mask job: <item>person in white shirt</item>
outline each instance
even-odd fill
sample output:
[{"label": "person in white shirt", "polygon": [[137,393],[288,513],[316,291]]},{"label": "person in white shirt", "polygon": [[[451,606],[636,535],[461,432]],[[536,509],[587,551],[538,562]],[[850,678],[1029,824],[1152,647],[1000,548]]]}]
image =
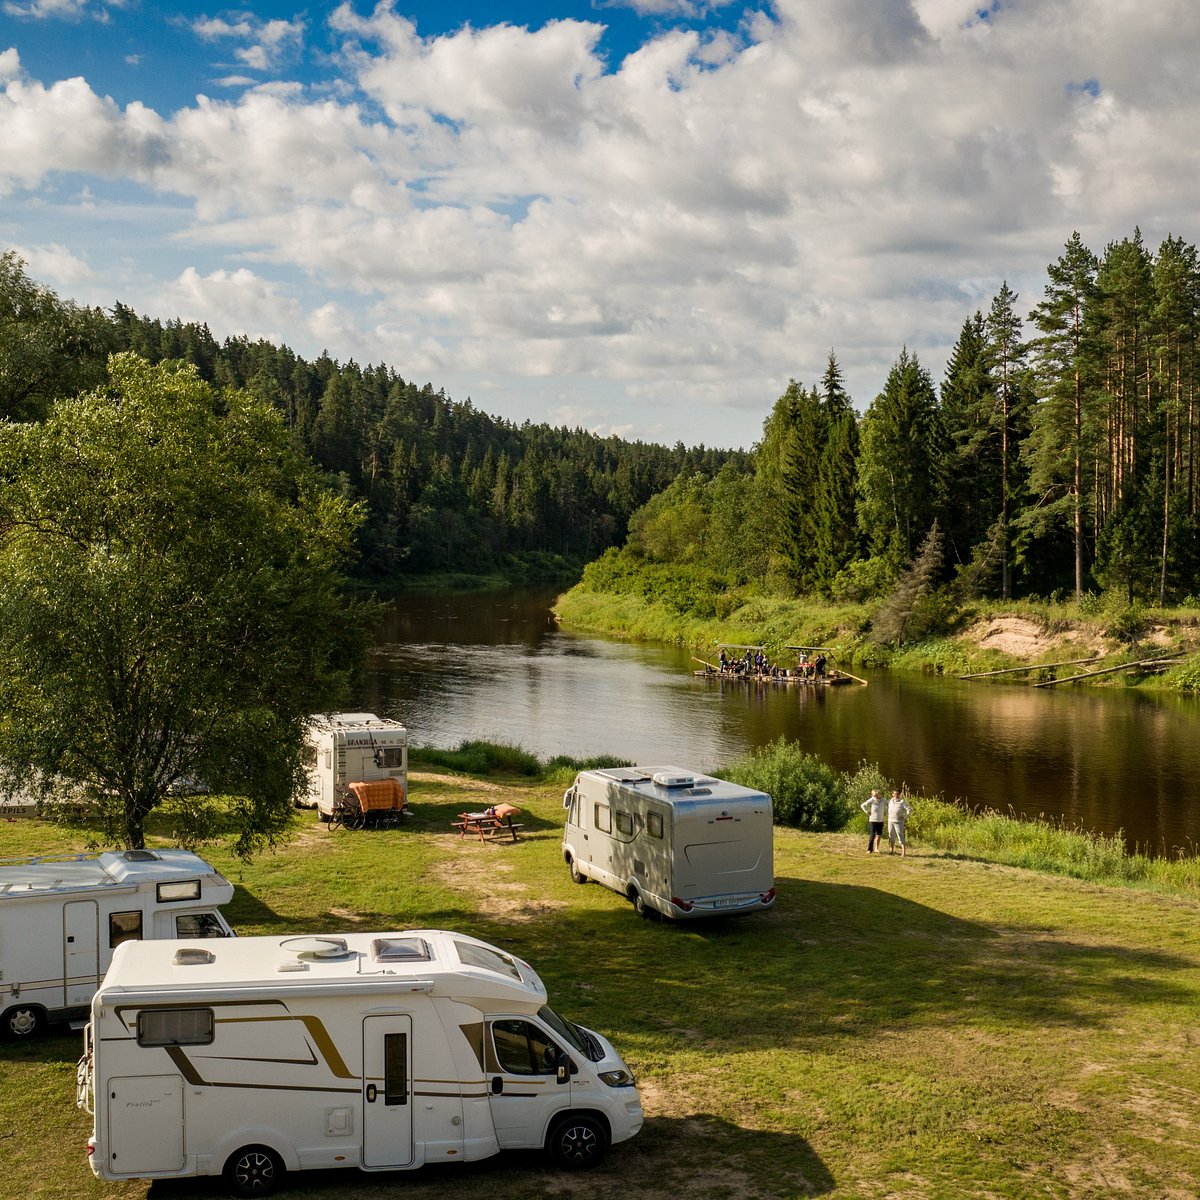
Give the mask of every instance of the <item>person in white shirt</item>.
[{"label": "person in white shirt", "polygon": [[889,846],[889,853],[894,853],[896,845],[899,844],[902,858],[906,856],[905,823],[912,810],[907,800],[902,797],[900,792],[897,788],[892,793],[887,806],[887,811]]},{"label": "person in white shirt", "polygon": [[861,809],[867,814],[869,828],[868,853],[873,853],[881,841],[884,829],[884,822],[887,803],[881,795],[879,789],[873,789],[869,798],[860,805]]}]

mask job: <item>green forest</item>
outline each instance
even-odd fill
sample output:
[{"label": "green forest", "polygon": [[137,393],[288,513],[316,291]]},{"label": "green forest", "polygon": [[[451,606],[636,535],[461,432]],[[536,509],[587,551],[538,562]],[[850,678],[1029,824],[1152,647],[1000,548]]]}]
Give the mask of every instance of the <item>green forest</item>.
[{"label": "green forest", "polygon": [[632,517],[627,545],[589,567],[583,589],[614,594],[649,587],[695,617],[721,617],[730,594],[752,585],[772,594],[854,603],[895,598],[873,617],[876,640],[899,645],[945,628],[947,612],[979,598],[1086,600],[1106,592],[1123,604],[1193,604],[1200,589],[1197,356],[1200,273],[1196,248],[1172,237],[1151,253],[1136,232],[1097,256],[1074,234],[1049,269],[1044,292],[1027,308],[1005,283],[987,309],[966,317],[939,385],[917,355],[902,347],[878,395],[857,415],[833,352],[822,378],[811,387],[793,381],[771,408],[749,472],[730,462],[714,476],[682,475]]},{"label": "green forest", "polygon": [[131,350],[151,363],[185,359],[216,389],[241,388],[280,410],[296,443],[343,497],[364,503],[356,575],[377,587],[432,573],[500,574],[512,579],[567,577],[592,560],[591,582],[619,590],[632,571],[694,596],[747,586],[775,594],[857,602],[888,595],[904,580],[954,598],[1068,598],[1109,591],[1133,603],[1183,603],[1200,593],[1197,358],[1200,335],[1200,264],[1195,247],[1171,236],[1152,251],[1137,230],[1096,254],[1074,233],[1048,268],[1043,294],[1023,299],[1004,284],[987,309],[967,315],[939,383],[914,352],[901,347],[880,391],[859,413],[832,350],[823,376],[811,385],[793,381],[771,407],[753,451],[658,445],[495,418],[386,366],[301,358],[285,347],[235,336],[219,343],[205,326],[142,316],[120,302],[107,311],[79,307],[29,278],[16,253],[0,256],[0,411],[10,420],[40,420],[56,400],[102,382],[109,353]]},{"label": "green forest", "polygon": [[153,364],[178,359],[194,364],[203,380],[219,389],[240,388],[279,409],[300,448],[316,463],[335,491],[365,504],[356,575],[373,586],[386,587],[410,576],[435,574],[500,575],[513,579],[572,578],[589,559],[623,541],[630,515],[680,475],[710,477],[728,463],[743,472],[752,469],[747,453],[627,441],[544,424],[517,424],[487,415],[467,401],[454,401],[431,384],[410,382],[389,366],[338,362],[326,353],[311,363],[284,347],[236,336],[218,343],[207,326],[141,316],[119,302],[109,312],[77,306],[29,278],[22,260],[11,250],[0,256],[0,416],[13,420],[42,419],[54,401],[102,382],[109,353],[131,351]]}]

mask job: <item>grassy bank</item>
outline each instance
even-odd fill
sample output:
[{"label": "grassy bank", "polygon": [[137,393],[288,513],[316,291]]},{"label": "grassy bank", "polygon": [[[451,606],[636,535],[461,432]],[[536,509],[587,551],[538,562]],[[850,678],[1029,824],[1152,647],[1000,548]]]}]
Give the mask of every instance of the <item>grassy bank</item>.
[{"label": "grassy bank", "polygon": [[[285,1196],[432,1199],[452,1191],[465,1200],[532,1200],[588,1194],[600,1200],[728,1200],[1010,1197],[1194,1197],[1200,1189],[1200,1042],[1194,1031],[1200,988],[1200,907],[1193,896],[1109,888],[959,857],[931,848],[920,825],[908,859],[866,854],[858,835],[777,831],[778,906],[753,918],[680,926],[638,921],[626,901],[598,887],[572,885],[560,857],[561,785],[529,779],[499,783],[426,771],[412,780],[416,820],[402,831],[330,832],[305,813],[280,851],[244,865],[215,852],[210,855],[238,886],[230,917],[241,933],[444,925],[498,942],[535,963],[560,1010],[609,1034],[638,1074],[649,1118],[643,1133],[585,1179],[561,1175],[535,1154],[513,1153],[479,1164],[390,1176],[320,1173],[297,1179]],[[82,1155],[89,1122],[72,1107],[78,1036],[59,1036],[26,1046],[0,1045],[0,1126],[8,1194],[51,1199],[219,1196],[214,1180],[172,1185],[98,1184]],[[526,836],[516,845],[463,842],[448,827],[455,813],[484,799],[522,806]],[[0,826],[0,854],[60,849],[67,835],[36,823]]]},{"label": "grassy bank", "polygon": [[[724,605],[709,597],[702,617],[688,607],[636,591],[600,592],[578,585],[559,598],[553,610],[560,621],[573,628],[636,641],[658,641],[691,648],[699,657],[713,659],[718,642],[760,645],[786,664],[792,661],[785,648],[792,645],[832,647],[838,664],[955,675],[1025,666],[1052,668],[1052,664],[1096,654],[1098,660],[1085,670],[1161,656],[1177,656],[1185,660],[1164,671],[1146,670],[1100,676],[1096,686],[1124,687],[1133,685],[1200,693],[1200,613],[1193,609],[1137,610],[1100,605],[1091,597],[1082,603],[980,601],[956,613],[947,633],[900,647],[881,646],[869,636],[874,604],[826,604],[815,598],[739,597]],[[1006,626],[1015,631],[1014,636],[1002,636]]]}]

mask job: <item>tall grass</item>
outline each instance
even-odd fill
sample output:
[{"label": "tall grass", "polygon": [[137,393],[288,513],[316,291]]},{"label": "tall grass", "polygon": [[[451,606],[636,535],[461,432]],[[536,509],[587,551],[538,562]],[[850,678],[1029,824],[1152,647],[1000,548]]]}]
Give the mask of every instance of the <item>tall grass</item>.
[{"label": "tall grass", "polygon": [[464,774],[487,777],[523,778],[555,783],[569,782],[579,771],[629,765],[629,759],[606,755],[580,759],[564,755],[556,756],[545,762],[519,745],[481,740],[465,740],[452,750],[428,746],[415,746],[410,749],[409,762],[413,768],[437,767]]},{"label": "tall grass", "polygon": [[1033,819],[988,809],[973,813],[960,806],[936,799],[920,798],[914,802],[908,828],[913,841],[949,853],[1098,883],[1146,886],[1154,889],[1193,893],[1200,892],[1200,859],[1194,846],[1163,847],[1163,853],[1152,856],[1137,847],[1130,851],[1120,831],[1110,836],[1039,816]]}]

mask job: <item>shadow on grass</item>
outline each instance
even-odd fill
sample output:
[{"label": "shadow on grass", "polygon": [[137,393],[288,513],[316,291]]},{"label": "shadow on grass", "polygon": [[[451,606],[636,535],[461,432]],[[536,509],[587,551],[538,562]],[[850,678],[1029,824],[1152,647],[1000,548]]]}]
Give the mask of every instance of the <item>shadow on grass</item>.
[{"label": "shadow on grass", "polygon": [[1066,939],[1037,928],[969,922],[875,888],[780,877],[775,909],[742,917],[678,923],[638,920],[629,905],[613,894],[611,906],[565,909],[526,923],[502,923],[475,914],[463,929],[532,960],[550,988],[550,1000],[573,1018],[588,1024],[588,1008],[601,1008],[618,1045],[621,1024],[628,1033],[684,1030],[689,1041],[716,1049],[815,1048],[827,1040],[866,1037],[877,1031],[969,1022],[981,1027],[1099,1027],[1124,1018],[1131,1004],[1185,1004],[1192,992],[1180,970],[1194,970],[1192,959],[1163,952]]},{"label": "shadow on grass", "polygon": [[447,927],[494,943],[533,963],[549,987],[551,1003],[570,1017],[612,1035],[685,1031],[690,1043],[716,1049],[815,1048],[826,1040],[865,1037],[885,1027],[900,1030],[968,1022],[982,1028],[1105,1026],[1127,1014],[1130,1004],[1186,1003],[1191,991],[1179,971],[1195,967],[1190,959],[1164,952],[1073,940],[1037,928],[966,921],[877,888],[780,877],[775,909],[747,916],[676,923],[640,920],[624,899],[595,885],[570,893],[574,902],[548,907],[530,894],[528,914],[503,917],[441,905],[419,912],[362,911],[298,923],[239,888],[229,912],[235,923],[273,933]]},{"label": "shadow on grass", "polygon": [[[599,1166],[585,1173],[563,1173],[539,1151],[507,1151],[479,1162],[429,1165],[410,1172],[361,1173],[355,1169],[301,1172],[287,1176],[279,1200],[292,1198],[373,1200],[394,1196],[401,1187],[406,1200],[435,1200],[451,1194],[458,1200],[546,1200],[584,1192],[595,1200],[627,1200],[631,1196],[662,1198],[686,1196],[691,1200],[724,1200],[733,1195],[788,1198],[824,1196],[834,1190],[835,1180],[804,1137],[744,1128],[710,1114],[695,1114],[686,1118],[651,1118],[636,1139],[613,1147]],[[148,1200],[190,1200],[226,1194],[218,1177],[157,1181],[149,1187]]]}]

